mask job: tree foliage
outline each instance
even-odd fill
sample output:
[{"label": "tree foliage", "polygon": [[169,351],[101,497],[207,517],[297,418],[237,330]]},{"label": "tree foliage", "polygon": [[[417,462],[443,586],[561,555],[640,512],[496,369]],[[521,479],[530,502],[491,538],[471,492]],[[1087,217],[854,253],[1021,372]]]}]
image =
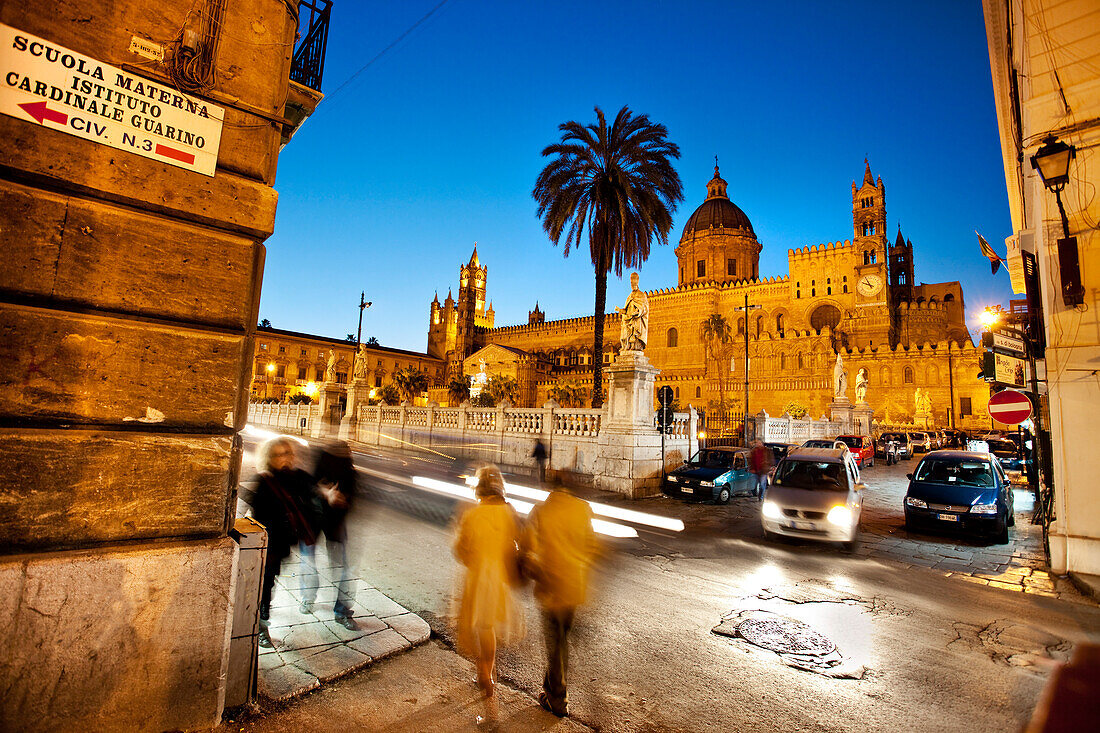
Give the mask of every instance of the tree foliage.
[{"label": "tree foliage", "polygon": [[428,375],[412,366],[408,366],[393,373],[392,379],[402,397],[410,402],[428,389]]},{"label": "tree foliage", "polygon": [[447,385],[449,402],[454,406],[460,405],[468,399],[470,395],[469,382],[464,378],[458,378],[456,377]]},{"label": "tree foliage", "polygon": [[585,406],[587,402],[589,394],[588,388],[571,381],[557,383],[550,391],[550,397],[561,406],[572,408],[580,408]]},{"label": "tree foliage", "polygon": [[377,396],[380,401],[390,405],[397,405],[400,401],[400,394],[398,388],[394,383],[391,382],[386,384],[377,391]]},{"label": "tree foliage", "polygon": [[724,409],[726,404],[725,395],[728,369],[724,368],[724,363],[728,354],[728,347],[732,340],[732,330],[726,318],[718,313],[713,313],[700,324],[700,337],[704,345],[704,361],[705,369],[710,359],[716,360],[716,370],[719,393],[719,407]]},{"label": "tree foliage", "polygon": [[639,267],[648,257],[652,241],[667,245],[675,207],[682,198],[682,184],[670,160],[680,156],[678,145],[667,140],[667,129],[644,115],[635,115],[624,105],[609,127],[603,111],[596,106],[596,123],[584,125],[574,120],[560,124],[561,142],[547,146],[541,155],[552,158],[540,173],[532,191],[544,229],[556,246],[565,234],[563,255],[580,246],[586,232],[596,280],[592,407],[603,406],[603,341],[607,274],[613,270],[620,277],[624,268]]}]

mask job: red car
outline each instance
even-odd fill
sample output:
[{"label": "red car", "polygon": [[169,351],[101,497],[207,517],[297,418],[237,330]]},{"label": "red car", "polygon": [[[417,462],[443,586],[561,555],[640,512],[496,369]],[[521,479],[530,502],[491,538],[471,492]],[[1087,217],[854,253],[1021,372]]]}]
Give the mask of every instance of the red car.
[{"label": "red car", "polygon": [[837,441],[842,441],[849,449],[856,461],[860,469],[869,466],[874,466],[875,460],[875,450],[873,441],[868,436],[852,435],[842,435],[837,437]]}]

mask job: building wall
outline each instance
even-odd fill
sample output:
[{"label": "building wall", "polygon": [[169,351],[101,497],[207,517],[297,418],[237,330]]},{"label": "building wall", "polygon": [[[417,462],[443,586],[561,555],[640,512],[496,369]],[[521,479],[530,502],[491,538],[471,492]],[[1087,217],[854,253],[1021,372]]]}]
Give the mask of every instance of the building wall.
[{"label": "building wall", "polygon": [[[337,356],[336,369],[338,382],[344,386],[352,379],[354,366],[355,344],[348,341],[261,327],[257,329],[252,365],[251,400],[261,400],[272,398],[283,401],[297,394],[316,396],[316,388],[324,379],[329,351],[334,349]],[[367,347],[368,368],[367,381],[374,389],[392,382],[394,373],[405,368],[412,367],[428,374],[430,386],[440,386],[443,376],[443,362],[426,354],[384,347]],[[306,374],[299,377],[302,369]]]},{"label": "building wall", "polygon": [[[226,111],[213,177],[72,135],[25,118],[0,115],[0,247],[6,262],[0,273],[0,476],[0,594],[1,720],[13,728],[162,730],[212,728],[221,715],[235,552],[227,533],[234,510],[242,443],[225,415],[243,416],[264,257],[263,242],[273,231],[277,197],[273,185],[283,125],[272,120],[282,117],[297,19],[282,0],[245,0],[232,4],[221,20],[216,83],[195,96]],[[131,38],[173,39],[184,26],[191,4],[90,0],[0,4],[0,23],[170,88],[164,67],[130,52]]]},{"label": "building wall", "polygon": [[[1100,200],[1094,195],[1100,186],[1100,7],[1094,2],[1016,1],[983,0],[1000,140],[1014,234],[1010,241],[1037,255],[1045,320],[1047,389],[1053,453],[1054,515],[1050,538],[1051,566],[1055,572],[1075,571],[1100,575],[1100,486],[1094,478],[1100,471],[1100,453],[1094,450],[1095,415],[1100,404],[1100,382],[1096,377],[1096,365],[1100,360],[1100,229]],[[1069,169],[1070,181],[1060,195],[1067,214],[1069,234],[1077,239],[1084,296],[1083,306],[1067,306],[1062,300],[1057,241],[1064,236],[1055,194],[1046,189],[1029,161],[1049,134],[1078,149]]]}]

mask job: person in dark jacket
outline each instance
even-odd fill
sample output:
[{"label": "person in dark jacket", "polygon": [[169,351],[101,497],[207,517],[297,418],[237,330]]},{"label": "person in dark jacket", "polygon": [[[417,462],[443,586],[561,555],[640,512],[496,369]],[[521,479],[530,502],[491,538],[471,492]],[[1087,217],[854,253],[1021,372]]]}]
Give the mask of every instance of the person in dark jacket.
[{"label": "person in dark jacket", "polygon": [[774,463],[774,457],[772,451],[760,441],[755,440],[749,456],[750,471],[756,476],[755,496],[762,501],[763,496],[768,484],[768,476]]},{"label": "person in dark jacket", "polygon": [[[349,630],[356,630],[357,626],[353,618],[352,603],[354,599],[353,577],[348,564],[346,548],[347,538],[346,519],[357,492],[357,479],[348,444],[343,441],[330,441],[321,452],[314,470],[315,492],[318,520],[318,537],[324,533],[329,561],[340,567],[337,597],[334,608],[335,620]],[[303,545],[300,549],[304,567],[300,611],[304,614],[311,613],[316,596],[314,545]]]},{"label": "person in dark jacket", "polygon": [[295,467],[294,441],[287,437],[276,437],[262,444],[257,452],[256,466],[259,473],[252,485],[242,487],[240,498],[250,506],[252,517],[266,528],[268,535],[268,548],[265,565],[260,608],[261,628],[258,642],[265,647],[272,647],[267,629],[273,585],[283,559],[289,555],[292,545],[299,542],[313,543],[315,537],[308,504],[312,495],[312,479],[308,473]]}]

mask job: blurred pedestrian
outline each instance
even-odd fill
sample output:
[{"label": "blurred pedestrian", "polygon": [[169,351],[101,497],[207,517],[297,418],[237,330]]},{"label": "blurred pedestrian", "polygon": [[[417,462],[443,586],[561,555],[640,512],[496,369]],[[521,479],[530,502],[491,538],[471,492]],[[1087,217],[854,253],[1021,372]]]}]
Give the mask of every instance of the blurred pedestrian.
[{"label": "blurred pedestrian", "polygon": [[[354,599],[353,576],[348,565],[346,548],[347,538],[346,519],[357,492],[357,478],[349,447],[346,442],[333,440],[326,445],[319,456],[313,474],[315,485],[315,497],[318,542],[322,533],[325,537],[327,554],[331,565],[339,569],[334,615],[335,621],[351,631],[358,628],[353,618],[352,603]],[[315,556],[315,544],[301,543],[300,552],[304,568],[300,590],[301,600],[299,609],[302,614],[312,613],[317,591]]]},{"label": "blurred pedestrian", "polygon": [[540,439],[536,438],[532,454],[537,464],[539,475],[540,484],[545,481],[546,474],[547,452],[546,448]]},{"label": "blurred pedestrian", "polygon": [[759,440],[755,440],[749,456],[750,470],[756,477],[756,486],[755,493],[757,498],[761,500],[767,487],[769,473],[774,463],[774,457],[771,450]]},{"label": "blurred pedestrian", "polygon": [[315,537],[308,505],[312,492],[312,480],[309,474],[295,466],[296,460],[293,439],[281,436],[266,441],[257,449],[256,466],[258,474],[253,484],[241,487],[240,498],[250,506],[252,517],[266,528],[268,536],[268,547],[265,565],[260,608],[261,630],[259,636],[260,646],[272,647],[267,628],[273,585],[283,559],[289,555],[293,544],[300,541],[312,544]]},{"label": "blurred pedestrian", "polygon": [[585,602],[590,568],[598,548],[592,525],[593,512],[587,502],[571,494],[561,481],[558,471],[547,471],[547,483],[551,490],[545,501],[532,509],[523,544],[525,573],[535,580],[534,593],[542,614],[548,663],[539,700],[541,706],[559,717],[567,715],[567,696],[566,681],[568,669],[569,637],[577,608]]},{"label": "blurred pedestrian", "polygon": [[477,666],[477,682],[489,703],[491,715],[494,711],[495,662],[497,646],[506,644],[522,635],[522,611],[514,601],[512,588],[519,584],[519,558],[520,526],[515,510],[505,502],[503,478],[497,466],[487,465],[477,470],[475,492],[478,503],[465,510],[458,519],[453,551],[456,558],[465,568],[457,619],[457,639],[460,650],[474,658]]}]

